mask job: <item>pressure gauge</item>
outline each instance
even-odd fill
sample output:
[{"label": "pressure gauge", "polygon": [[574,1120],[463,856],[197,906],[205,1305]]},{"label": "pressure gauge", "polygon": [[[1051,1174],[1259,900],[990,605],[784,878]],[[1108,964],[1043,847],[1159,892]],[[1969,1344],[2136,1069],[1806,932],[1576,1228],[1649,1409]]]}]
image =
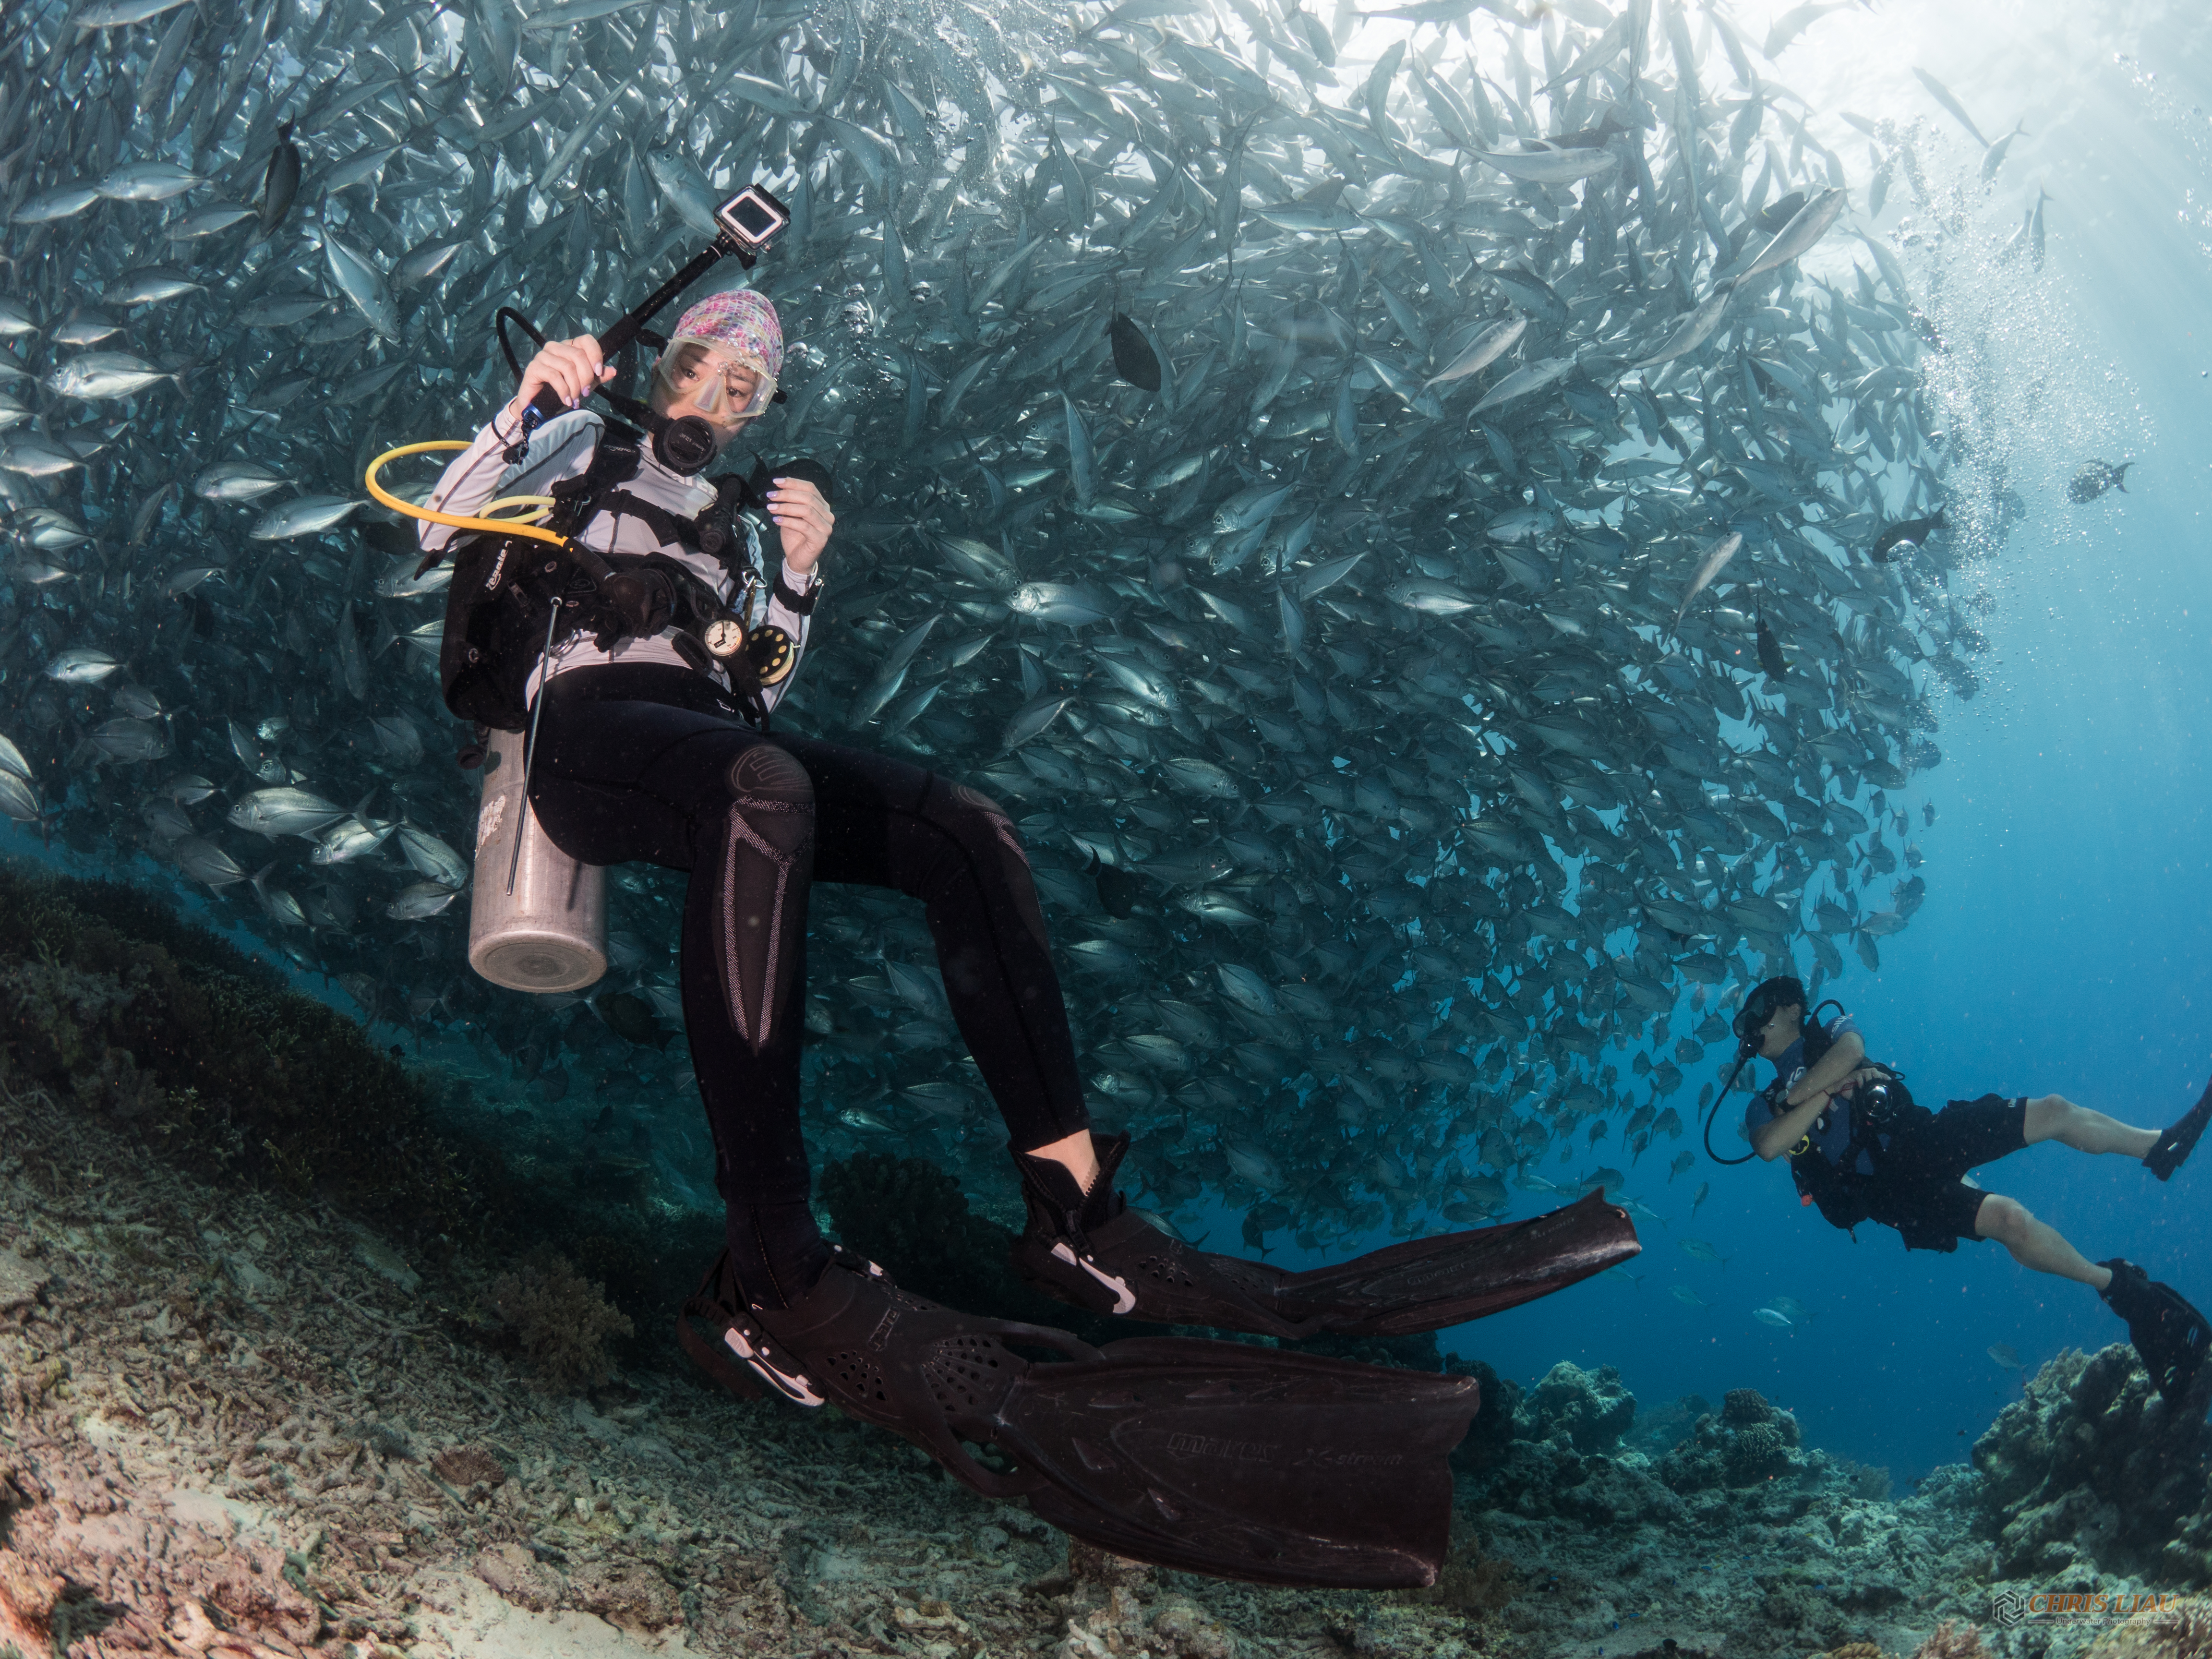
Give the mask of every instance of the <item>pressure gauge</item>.
[{"label": "pressure gauge", "polygon": [[732,617],[724,617],[710,622],[703,630],[702,640],[709,653],[718,659],[727,659],[744,648],[746,642],[746,633],[742,623]]}]

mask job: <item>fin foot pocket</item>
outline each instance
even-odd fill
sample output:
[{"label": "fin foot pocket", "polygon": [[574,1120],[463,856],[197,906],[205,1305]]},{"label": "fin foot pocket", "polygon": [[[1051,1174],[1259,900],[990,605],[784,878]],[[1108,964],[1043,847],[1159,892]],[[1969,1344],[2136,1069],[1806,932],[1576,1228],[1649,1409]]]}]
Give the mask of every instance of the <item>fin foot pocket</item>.
[{"label": "fin foot pocket", "polygon": [[2112,1281],[2100,1295],[2129,1327],[2130,1339],[2154,1386],[2170,1407],[2179,1407],[2212,1348],[2212,1323],[2169,1285],[2149,1279],[2144,1269],[2118,1257],[2097,1264],[2112,1270]]},{"label": "fin foot pocket", "polygon": [[2209,1082],[2203,1093],[2191,1111],[2166,1131],[2142,1162],[2160,1181],[2168,1180],[2186,1159],[2212,1117],[2212,1084]]}]

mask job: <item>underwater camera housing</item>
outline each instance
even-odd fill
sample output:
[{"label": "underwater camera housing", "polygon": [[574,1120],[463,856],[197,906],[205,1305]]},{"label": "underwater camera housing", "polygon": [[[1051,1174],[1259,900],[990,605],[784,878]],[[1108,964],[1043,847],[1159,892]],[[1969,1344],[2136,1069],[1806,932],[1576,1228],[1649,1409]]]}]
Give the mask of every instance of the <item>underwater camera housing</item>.
[{"label": "underwater camera housing", "polygon": [[790,210],[766,188],[757,185],[746,187],[715,210],[714,216],[741,264],[750,270],[759,254],[790,223]]}]

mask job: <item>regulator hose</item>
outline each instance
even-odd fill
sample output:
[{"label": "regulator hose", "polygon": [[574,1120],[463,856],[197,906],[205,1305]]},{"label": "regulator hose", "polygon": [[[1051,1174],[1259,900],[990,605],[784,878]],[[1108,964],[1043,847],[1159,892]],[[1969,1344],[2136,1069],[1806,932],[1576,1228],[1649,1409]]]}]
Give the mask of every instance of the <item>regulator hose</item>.
[{"label": "regulator hose", "polygon": [[1735,1165],[1749,1162],[1757,1153],[1755,1148],[1739,1158],[1723,1158],[1713,1149],[1711,1136],[1720,1111],[1726,1102],[1745,1066],[1754,1054],[1755,1049],[1748,1044],[1741,1044],[1735,1064],[1705,1119],[1704,1128],[1704,1145],[1705,1152],[1716,1163],[1724,1165]]},{"label": "regulator hose", "polygon": [[[568,550],[570,539],[539,526],[553,505],[553,498],[546,495],[507,496],[487,504],[479,517],[447,514],[413,504],[392,494],[377,482],[380,470],[390,461],[417,454],[465,450],[471,447],[465,441],[429,441],[392,448],[376,457],[365,470],[364,483],[372,497],[386,507],[417,520],[461,529],[538,540]],[[491,517],[498,508],[524,507],[532,509],[529,516]]]}]

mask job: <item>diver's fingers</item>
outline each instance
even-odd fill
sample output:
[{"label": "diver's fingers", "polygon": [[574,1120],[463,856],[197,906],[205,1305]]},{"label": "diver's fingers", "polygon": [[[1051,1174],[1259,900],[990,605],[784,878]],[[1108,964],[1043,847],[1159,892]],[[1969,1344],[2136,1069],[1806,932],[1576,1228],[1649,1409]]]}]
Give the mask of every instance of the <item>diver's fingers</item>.
[{"label": "diver's fingers", "polygon": [[800,480],[780,481],[768,494],[769,510],[787,540],[797,531],[817,538],[816,546],[825,544],[834,526],[834,514],[812,484]]},{"label": "diver's fingers", "polygon": [[550,388],[563,403],[572,406],[580,404],[589,390],[612,372],[603,362],[597,340],[586,335],[572,340],[548,342],[526,368],[517,401],[527,404],[539,387]]},{"label": "diver's fingers", "polygon": [[786,562],[800,573],[811,569],[826,546],[834,526],[834,514],[814,485],[800,479],[776,479],[768,495],[769,514],[779,526]]},{"label": "diver's fingers", "polygon": [[775,478],[767,497],[771,511],[798,511],[818,514],[826,524],[835,520],[829,506],[813,483],[799,478]]}]

